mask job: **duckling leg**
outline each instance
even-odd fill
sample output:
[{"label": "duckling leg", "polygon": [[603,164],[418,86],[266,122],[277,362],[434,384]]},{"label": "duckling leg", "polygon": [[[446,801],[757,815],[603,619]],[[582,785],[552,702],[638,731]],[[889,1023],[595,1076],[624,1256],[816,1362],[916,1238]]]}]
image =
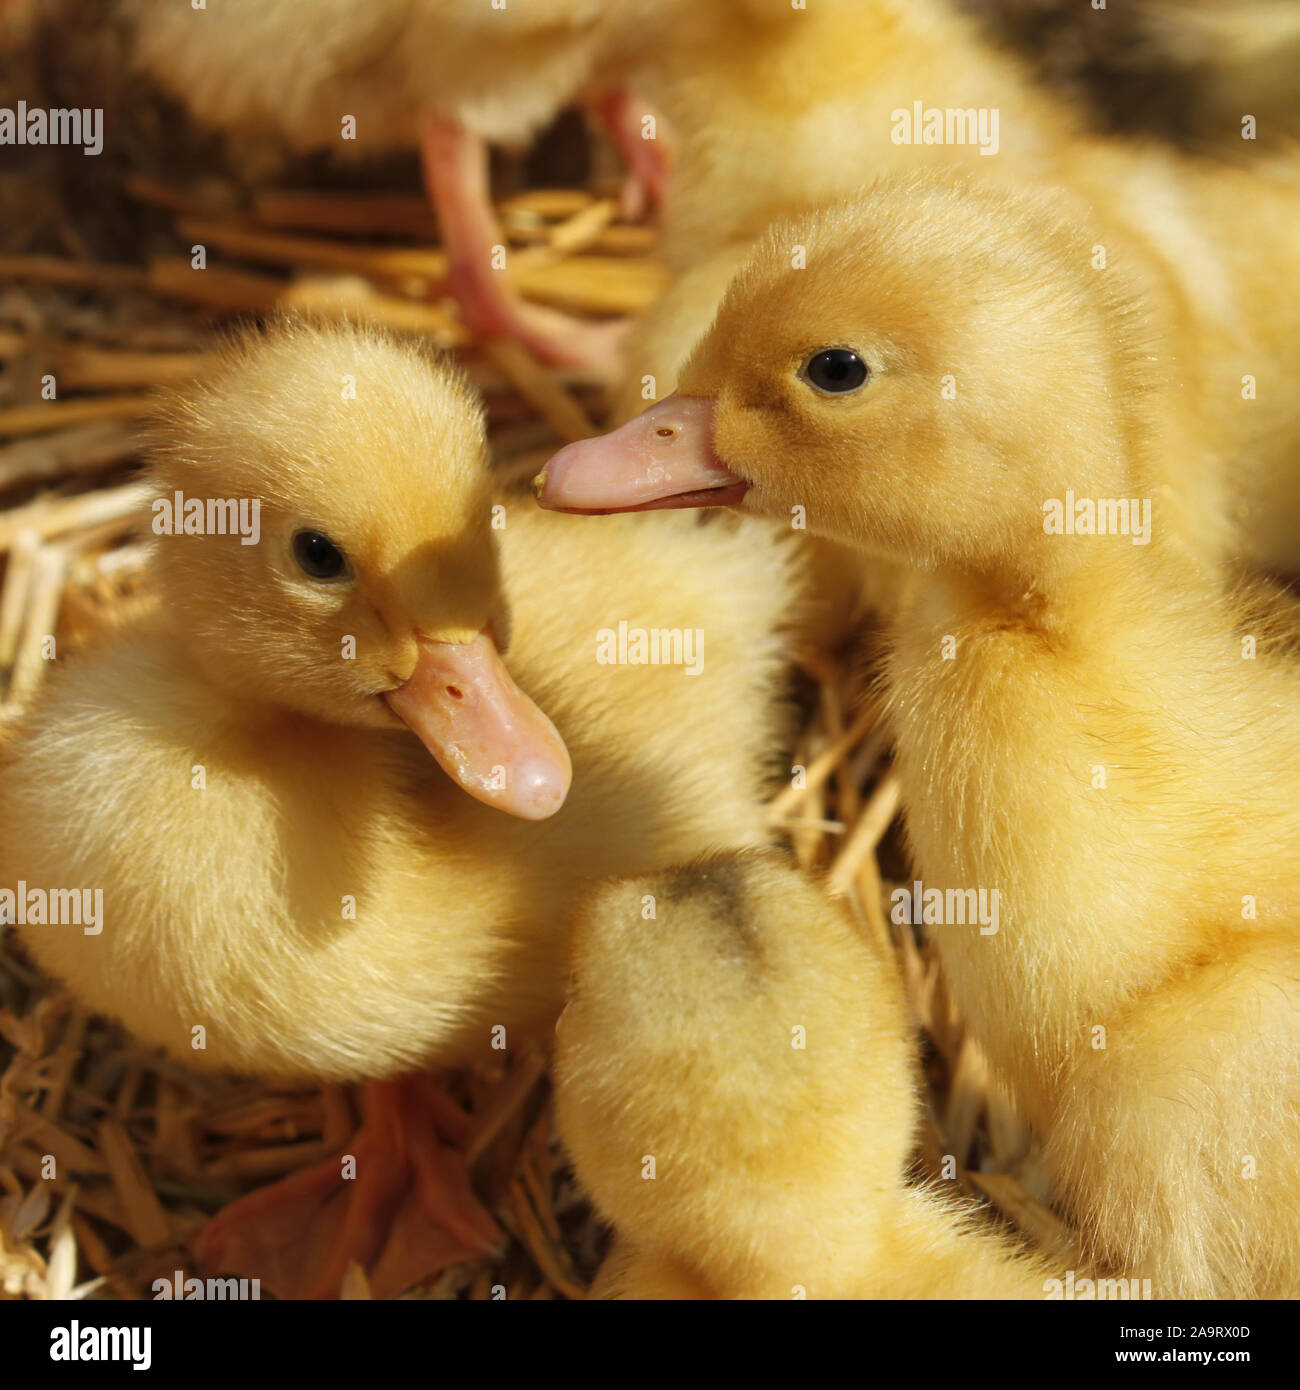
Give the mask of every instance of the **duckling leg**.
[{"label": "duckling leg", "polygon": [[644,123],[647,113],[637,107],[626,89],[621,88],[597,97],[589,103],[590,109],[624,162],[627,172],[620,199],[620,213],[628,221],[639,221],[653,208],[662,211],[667,201],[669,164],[656,138],[645,138]]},{"label": "duckling leg", "polygon": [[431,115],[422,122],[420,148],[426,187],[438,217],[449,262],[447,286],[459,305],[466,324],[479,338],[506,337],[521,342],[546,363],[612,369],[626,323],[587,323],[526,302],[510,287],[505,270],[494,267],[494,247],[504,245],[504,234],[492,207],[488,182],[488,155],[485,143],[453,121]]},{"label": "duckling leg", "polygon": [[451,1265],[495,1251],[502,1237],[497,1225],[474,1197],[461,1156],[443,1142],[462,1145],[469,1139],[470,1122],[426,1077],[414,1076],[397,1081],[368,1083],[363,1094],[363,1122],[348,1152],[244,1198],[224,1210],[203,1230],[194,1248],[200,1267],[256,1278],[280,1297],[329,1298],[337,1296],[348,1266],[355,1262],[368,1272],[371,1291],[376,1297],[392,1296]]}]

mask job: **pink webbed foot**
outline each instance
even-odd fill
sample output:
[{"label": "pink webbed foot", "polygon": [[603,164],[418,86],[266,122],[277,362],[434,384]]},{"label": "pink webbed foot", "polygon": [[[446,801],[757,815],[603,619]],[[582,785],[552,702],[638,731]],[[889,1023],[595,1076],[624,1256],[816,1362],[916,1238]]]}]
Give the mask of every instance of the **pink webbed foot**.
[{"label": "pink webbed foot", "polygon": [[490,1255],[501,1244],[501,1231],[473,1193],[462,1157],[451,1145],[464,1145],[469,1135],[469,1119],[425,1077],[409,1077],[399,1081],[369,1083],[363,1097],[364,1119],[348,1152],[241,1199],[219,1213],[201,1232],[193,1249],[200,1268],[209,1273],[260,1279],[263,1286],[281,1298],[336,1298],[350,1263],[365,1269],[373,1296],[390,1297],[454,1264]]}]

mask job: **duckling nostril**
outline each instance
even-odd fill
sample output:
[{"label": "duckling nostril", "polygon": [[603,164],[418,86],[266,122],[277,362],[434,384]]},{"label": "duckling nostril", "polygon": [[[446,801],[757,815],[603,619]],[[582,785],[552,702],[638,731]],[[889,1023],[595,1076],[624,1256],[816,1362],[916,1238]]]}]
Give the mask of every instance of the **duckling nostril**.
[{"label": "duckling nostril", "polygon": [[655,432],[658,437],[664,439],[673,439],[678,435],[679,431],[677,427],[665,426],[659,426]]},{"label": "duckling nostril", "polygon": [[460,700],[464,698],[463,692],[457,685],[447,685],[445,688],[448,695],[455,700]]}]

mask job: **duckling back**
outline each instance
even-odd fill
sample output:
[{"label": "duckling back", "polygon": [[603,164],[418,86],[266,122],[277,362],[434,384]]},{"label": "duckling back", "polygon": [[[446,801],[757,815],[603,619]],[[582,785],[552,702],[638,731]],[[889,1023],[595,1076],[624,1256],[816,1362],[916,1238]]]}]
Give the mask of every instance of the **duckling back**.
[{"label": "duckling back", "polygon": [[1187,446],[1170,451],[1194,458],[1198,440],[1215,454],[1220,481],[1220,508],[1230,529],[1227,547],[1260,571],[1293,573],[1300,564],[1300,394],[1291,388],[1290,349],[1300,332],[1300,152],[1293,148],[1238,168],[1221,159],[1172,155],[1159,145],[1079,140],[1062,163],[1062,184],[1078,202],[1077,222],[1098,229],[1091,257],[1102,275],[1115,268],[1129,278],[1161,357],[1166,383],[1187,382],[1178,406],[1189,425]]}]

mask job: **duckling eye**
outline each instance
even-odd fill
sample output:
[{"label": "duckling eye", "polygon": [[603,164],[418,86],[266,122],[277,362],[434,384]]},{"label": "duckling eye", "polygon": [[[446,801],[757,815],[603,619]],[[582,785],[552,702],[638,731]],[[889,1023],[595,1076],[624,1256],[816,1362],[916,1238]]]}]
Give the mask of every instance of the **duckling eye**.
[{"label": "duckling eye", "polygon": [[839,347],[821,350],[810,357],[799,372],[816,390],[828,394],[842,394],[855,391],[865,384],[871,374],[869,368],[855,352],[848,348]]},{"label": "duckling eye", "polygon": [[300,531],[294,536],[292,544],[294,556],[302,570],[313,579],[334,579],[345,573],[348,564],[341,550],[325,535],[311,531]]}]

